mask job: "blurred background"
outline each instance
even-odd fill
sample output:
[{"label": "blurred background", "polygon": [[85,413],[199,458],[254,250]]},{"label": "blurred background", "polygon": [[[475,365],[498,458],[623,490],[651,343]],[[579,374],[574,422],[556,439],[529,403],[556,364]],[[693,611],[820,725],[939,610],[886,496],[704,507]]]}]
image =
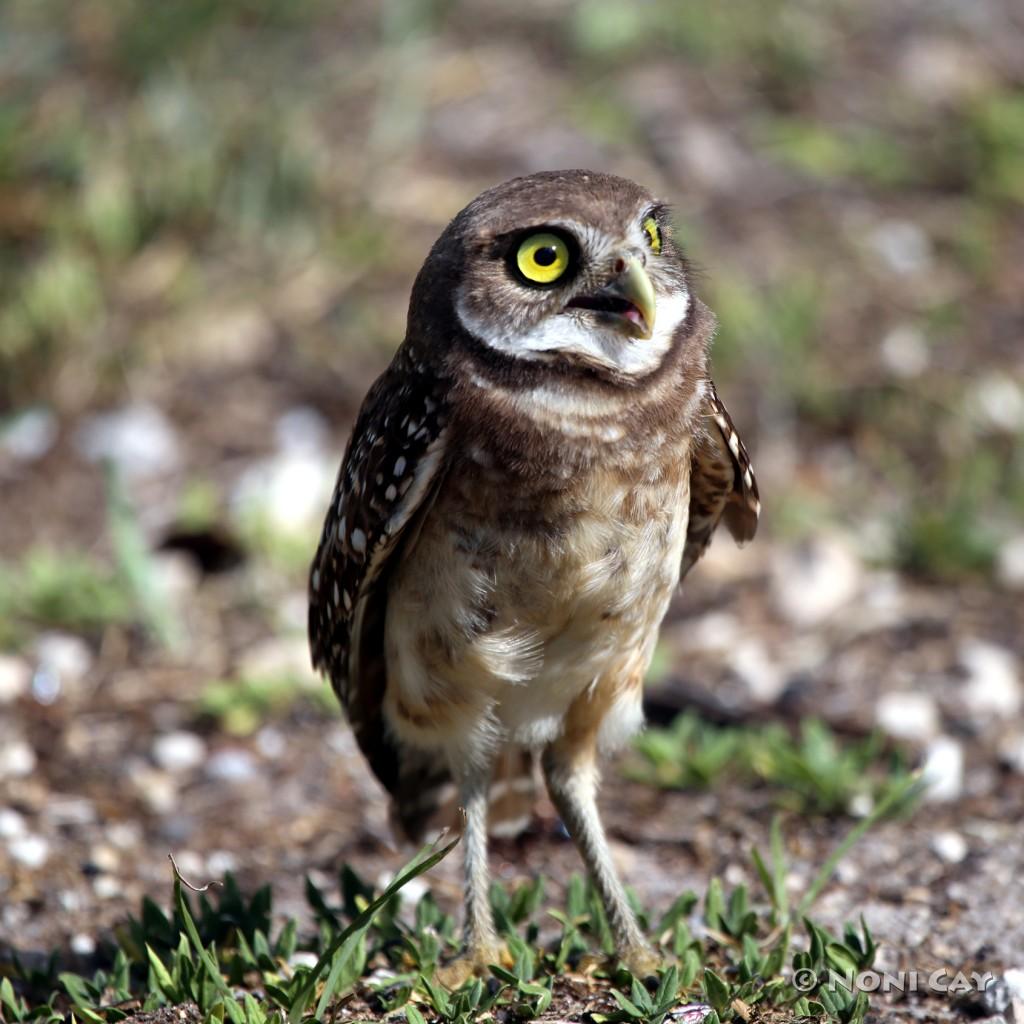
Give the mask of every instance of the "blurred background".
[{"label": "blurred background", "polygon": [[[26,948],[61,943],[86,956],[98,932],[146,893],[167,894],[167,849],[187,874],[275,878],[386,855],[386,813],[322,684],[310,674],[304,633],[306,572],[347,432],[362,396],[401,340],[411,280],[444,224],[482,188],[535,169],[585,166],[637,179],[673,205],[676,229],[701,272],[699,291],[721,321],[713,356],[717,385],[752,453],[766,510],[758,540],[741,553],[720,537],[671,612],[651,682],[651,718],[662,723],[687,706],[719,724],[823,718],[838,735],[880,733],[930,770],[936,811],[912,859],[896,830],[863,869],[864,878],[902,863],[926,879],[971,867],[992,898],[965,897],[961,915],[1008,949],[1024,946],[999,897],[1022,806],[1024,591],[1024,10],[1010,0],[816,0],[468,1],[186,0],[151,5],[124,0],[7,0],[0,9],[0,935]],[[690,847],[684,873],[717,869],[723,851],[710,838]],[[609,792],[621,846],[633,840],[614,807],[639,800],[621,780]],[[632,845],[626,872],[656,878],[642,842]],[[886,905],[850,881],[854,905]],[[766,826],[755,800],[749,830]]]}]

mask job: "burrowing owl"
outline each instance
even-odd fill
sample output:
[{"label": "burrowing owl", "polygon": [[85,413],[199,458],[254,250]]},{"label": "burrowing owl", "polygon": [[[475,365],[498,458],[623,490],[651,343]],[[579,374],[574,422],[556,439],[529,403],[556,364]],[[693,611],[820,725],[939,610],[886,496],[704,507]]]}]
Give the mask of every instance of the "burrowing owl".
[{"label": "burrowing owl", "polygon": [[445,785],[454,782],[465,814],[466,968],[494,963],[500,952],[488,901],[488,799],[498,774],[506,797],[527,787],[514,777],[528,753],[539,752],[547,787],[604,901],[620,957],[634,972],[649,973],[655,962],[617,876],[596,807],[598,753],[618,747],[641,725],[641,686],[674,588],[702,553],[721,519],[739,542],[754,536],[759,512],[758,492],[747,455],[708,374],[708,349],[716,321],[691,291],[687,260],[671,235],[663,206],[630,180],[578,170],[520,177],[483,193],[455,217],[429,253],[413,287],[405,342],[365,399],[343,461],[311,572],[309,628],[314,664],[330,676],[370,766],[393,797],[394,818],[412,839],[424,830]]}]

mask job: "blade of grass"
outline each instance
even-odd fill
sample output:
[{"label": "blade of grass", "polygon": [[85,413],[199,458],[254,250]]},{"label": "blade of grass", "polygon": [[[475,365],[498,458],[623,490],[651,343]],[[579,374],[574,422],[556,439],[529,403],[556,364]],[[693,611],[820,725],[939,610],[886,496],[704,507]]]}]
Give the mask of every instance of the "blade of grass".
[{"label": "blade of grass", "polygon": [[[389,886],[354,919],[351,924],[336,936],[317,962],[295,1000],[289,1012],[289,1024],[299,1024],[307,1006],[312,998],[318,980],[334,959],[335,955],[352,936],[365,932],[380,909],[409,882],[436,865],[457,845],[461,836],[457,837],[438,850],[436,844],[424,847],[396,876]],[[317,1007],[316,1018],[320,1019],[326,1009],[325,996],[329,1000],[327,987]]]},{"label": "blade of grass", "polygon": [[234,1024],[245,1024],[245,1014],[222,975],[219,966],[213,956],[203,944],[184,897],[183,880],[172,859],[172,866],[175,877],[174,894],[175,904],[183,922],[189,939],[204,967],[210,980],[224,1000],[225,1011]]},{"label": "blade of grass", "polygon": [[781,825],[781,819],[779,815],[775,815],[772,820],[770,831],[770,848],[776,905],[780,921],[786,922],[789,916],[788,896],[785,881],[785,856]]},{"label": "blade of grass", "polygon": [[797,913],[802,917],[813,904],[822,890],[829,880],[838,863],[860,839],[895,807],[903,801],[917,795],[924,787],[921,771],[917,771],[895,786],[875,807],[872,812],[854,827],[839,844],[822,866],[799,905]]},{"label": "blade of grass", "polygon": [[119,571],[131,592],[145,624],[160,644],[173,652],[180,651],[182,644],[182,627],[155,577],[151,555],[119,471],[111,461],[104,465],[108,512],[108,529],[112,547]]}]

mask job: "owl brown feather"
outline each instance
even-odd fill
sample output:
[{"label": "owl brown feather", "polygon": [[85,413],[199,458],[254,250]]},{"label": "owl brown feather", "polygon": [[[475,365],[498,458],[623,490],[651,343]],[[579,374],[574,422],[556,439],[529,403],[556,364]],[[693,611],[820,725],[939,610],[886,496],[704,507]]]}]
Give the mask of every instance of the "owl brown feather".
[{"label": "owl brown feather", "polygon": [[428,506],[443,472],[447,414],[444,399],[445,383],[416,360],[412,346],[406,346],[370,390],[360,412],[345,453],[310,574],[309,636],[314,667],[326,672],[338,694],[361,750],[381,783],[394,794],[399,805],[409,807],[410,829],[419,812],[412,802],[400,798],[412,778],[420,790],[443,785],[448,772],[430,772],[430,760],[398,744],[389,733],[382,716],[381,705],[387,682],[382,646],[389,561],[415,531],[417,518]]},{"label": "owl brown feather", "polygon": [[696,442],[692,453],[689,522],[682,563],[681,580],[705,552],[719,523],[723,521],[735,541],[740,544],[750,541],[756,533],[760,512],[759,491],[749,455],[712,381],[708,379],[703,411],[703,429],[696,434]]}]

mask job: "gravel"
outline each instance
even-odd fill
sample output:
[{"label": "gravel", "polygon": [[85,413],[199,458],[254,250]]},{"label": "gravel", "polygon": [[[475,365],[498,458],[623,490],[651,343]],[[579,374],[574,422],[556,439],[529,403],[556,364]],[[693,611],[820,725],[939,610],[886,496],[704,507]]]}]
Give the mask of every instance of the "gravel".
[{"label": "gravel", "polygon": [[1020,711],[1024,699],[1017,660],[1013,652],[1000,646],[970,638],[962,641],[959,650],[959,661],[967,676],[962,694],[969,714],[982,716],[1012,716]]},{"label": "gravel", "polygon": [[80,425],[75,434],[75,446],[89,462],[113,461],[129,478],[143,480],[162,475],[177,469],[182,459],[182,447],[178,432],[166,414],[155,404],[137,403],[110,412],[89,417]]},{"label": "gravel", "polygon": [[32,670],[29,664],[23,659],[14,655],[0,653],[0,705],[12,703],[28,693],[32,674]]},{"label": "gravel", "polygon": [[925,693],[900,691],[883,693],[876,704],[876,720],[879,727],[892,738],[922,743],[936,736],[941,729],[939,710],[934,698]]},{"label": "gravel", "polygon": [[926,785],[925,799],[931,802],[951,802],[960,799],[964,788],[964,754],[962,744],[950,736],[942,735],[933,740],[927,748],[922,772],[922,777]]},{"label": "gravel", "polygon": [[157,764],[164,770],[173,774],[185,774],[197,768],[205,760],[207,752],[205,742],[197,735],[191,732],[177,731],[156,737],[153,744],[153,757]]}]

